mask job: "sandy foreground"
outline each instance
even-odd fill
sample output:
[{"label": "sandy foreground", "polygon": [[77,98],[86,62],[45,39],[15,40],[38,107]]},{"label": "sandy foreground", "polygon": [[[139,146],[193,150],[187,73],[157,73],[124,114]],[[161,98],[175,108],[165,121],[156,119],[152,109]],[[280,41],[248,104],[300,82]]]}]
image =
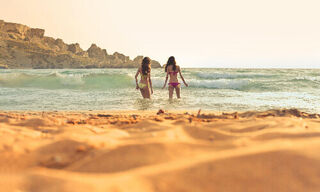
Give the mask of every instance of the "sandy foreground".
[{"label": "sandy foreground", "polygon": [[159,191],[163,192],[174,191],[225,191],[229,192],[298,191],[320,191],[320,115],[303,113],[297,110],[273,110],[262,112],[228,113],[208,113],[169,111],[157,115],[157,111],[134,111],[120,112],[113,111],[63,112],[12,112],[0,111],[0,192],[54,192],[75,191],[80,192],[109,191],[113,192],[130,191]]}]

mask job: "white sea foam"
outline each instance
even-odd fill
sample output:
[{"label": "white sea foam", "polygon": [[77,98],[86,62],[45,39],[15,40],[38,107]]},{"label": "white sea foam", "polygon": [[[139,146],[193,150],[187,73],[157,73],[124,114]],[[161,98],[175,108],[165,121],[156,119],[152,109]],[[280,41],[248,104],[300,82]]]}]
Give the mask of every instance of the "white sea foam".
[{"label": "white sea foam", "polygon": [[237,78],[240,76],[236,74],[222,73],[212,73],[200,72],[202,73],[197,73],[196,76],[197,76],[204,79],[232,79]]},{"label": "white sea foam", "polygon": [[311,81],[320,82],[320,76],[315,76],[317,77],[313,76],[298,76],[300,77],[295,77],[294,80],[306,80]]},{"label": "white sea foam", "polygon": [[206,72],[198,72],[200,73],[196,73],[196,77],[198,77],[201,79],[235,79],[252,78],[270,78],[275,76],[274,74],[270,74],[254,73],[229,73],[222,73],[212,72],[214,73]]},{"label": "white sea foam", "polygon": [[85,83],[83,79],[84,75],[82,74],[62,74],[58,72],[55,72],[54,74],[59,80],[62,85],[83,85]]},{"label": "white sea foam", "polygon": [[228,80],[224,79],[214,80],[200,80],[192,79],[194,80],[190,80],[189,83],[190,87],[208,88],[221,89],[235,89],[237,90],[242,88],[248,85],[251,82],[248,80]]}]

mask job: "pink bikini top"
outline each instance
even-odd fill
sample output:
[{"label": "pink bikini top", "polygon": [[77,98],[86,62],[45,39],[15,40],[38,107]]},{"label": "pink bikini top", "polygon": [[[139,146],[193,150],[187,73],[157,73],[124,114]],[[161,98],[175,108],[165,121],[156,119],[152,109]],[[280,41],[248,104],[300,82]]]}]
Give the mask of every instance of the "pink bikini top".
[{"label": "pink bikini top", "polygon": [[169,74],[171,74],[175,75],[179,72],[169,72]]}]

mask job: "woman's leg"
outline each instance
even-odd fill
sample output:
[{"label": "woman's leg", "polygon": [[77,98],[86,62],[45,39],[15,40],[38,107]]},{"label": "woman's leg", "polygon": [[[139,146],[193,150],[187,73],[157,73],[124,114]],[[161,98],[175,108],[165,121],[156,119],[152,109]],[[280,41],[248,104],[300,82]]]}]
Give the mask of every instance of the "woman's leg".
[{"label": "woman's leg", "polygon": [[141,94],[143,98],[150,98],[150,91],[148,87],[144,87],[146,88],[140,89]]},{"label": "woman's leg", "polygon": [[175,87],[175,91],[176,91],[177,98],[180,98],[180,86],[176,86],[178,87]]},{"label": "woman's leg", "polygon": [[168,87],[169,93],[169,99],[172,99],[173,95],[174,88],[171,86]]},{"label": "woman's leg", "polygon": [[150,100],[151,96],[151,92],[149,88],[150,87],[146,87],[144,88],[145,92],[145,98],[149,98]]},{"label": "woman's leg", "polygon": [[145,98],[145,94],[144,89],[141,89],[140,87],[140,91],[143,98]]}]

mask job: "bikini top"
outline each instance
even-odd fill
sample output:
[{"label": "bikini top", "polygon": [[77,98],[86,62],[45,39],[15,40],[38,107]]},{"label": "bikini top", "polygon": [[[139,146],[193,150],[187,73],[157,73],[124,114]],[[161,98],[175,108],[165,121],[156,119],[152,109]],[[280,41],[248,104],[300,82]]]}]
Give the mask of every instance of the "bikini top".
[{"label": "bikini top", "polygon": [[175,75],[179,72],[169,72],[169,74],[171,74]]}]

